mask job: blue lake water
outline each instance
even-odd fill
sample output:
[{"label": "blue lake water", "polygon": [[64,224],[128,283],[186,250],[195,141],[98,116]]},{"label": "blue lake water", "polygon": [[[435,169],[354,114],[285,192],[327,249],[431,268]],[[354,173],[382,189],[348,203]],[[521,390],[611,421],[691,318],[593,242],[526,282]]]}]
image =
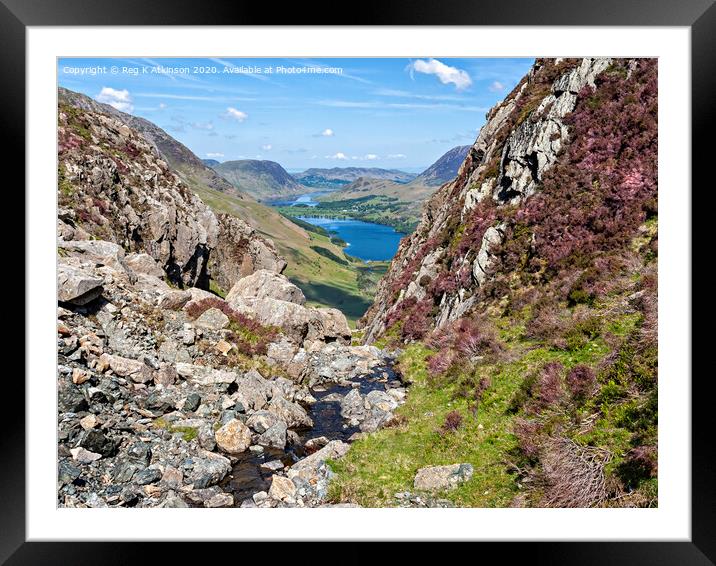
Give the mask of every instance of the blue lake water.
[{"label": "blue lake water", "polygon": [[318,226],[336,235],[348,243],[348,247],[344,248],[345,253],[366,261],[379,261],[392,259],[397,251],[400,240],[405,234],[398,232],[392,227],[374,223],[351,219],[337,219],[305,216],[301,216],[300,219],[313,225]]},{"label": "blue lake water", "polygon": [[326,194],[326,191],[316,192],[304,194],[296,198],[290,198],[286,200],[279,200],[271,201],[266,204],[273,206],[293,206],[299,204],[314,207],[318,205],[318,201],[312,200],[316,197]]}]

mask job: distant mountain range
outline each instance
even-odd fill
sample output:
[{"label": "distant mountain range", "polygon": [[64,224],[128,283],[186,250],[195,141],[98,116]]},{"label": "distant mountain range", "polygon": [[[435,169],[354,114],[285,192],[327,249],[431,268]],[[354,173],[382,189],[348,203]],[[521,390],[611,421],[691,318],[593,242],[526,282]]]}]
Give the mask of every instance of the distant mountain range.
[{"label": "distant mountain range", "polygon": [[[406,182],[400,182],[384,177],[378,178],[368,175],[360,176],[350,183],[346,184],[338,190],[324,197],[323,200],[332,201],[365,197],[370,195],[396,198],[401,201],[412,203],[420,203],[433,194],[437,187],[446,182],[454,179],[471,146],[461,146],[450,149],[422,173]],[[365,171],[375,171],[373,168]]]},{"label": "distant mountain range", "polygon": [[423,203],[433,195],[439,186],[454,179],[471,146],[462,146],[453,148],[447,152],[421,174],[406,183],[397,182],[391,179],[384,179],[362,176],[338,189],[318,198],[321,203],[318,210],[323,208],[334,210],[339,207],[347,214],[370,221],[376,221],[391,225],[404,232],[410,232],[416,225],[421,216]]},{"label": "distant mountain range", "polygon": [[265,160],[235,160],[216,164],[210,167],[237,189],[246,193],[261,201],[267,201],[305,193],[307,189],[292,176],[277,162]]},{"label": "distant mountain range", "polygon": [[441,157],[427,169],[415,178],[413,182],[419,184],[436,187],[455,178],[460,166],[465,159],[471,146],[466,145],[452,148]]},{"label": "distant mountain range", "polygon": [[351,183],[362,177],[366,177],[383,180],[387,180],[399,183],[406,183],[415,178],[414,174],[392,169],[347,167],[335,167],[330,169],[320,168],[311,168],[299,173],[294,174],[294,178],[304,185],[313,188],[338,189]]},{"label": "distant mountain range", "polygon": [[327,195],[320,197],[320,200],[332,201],[365,197],[366,196],[382,196],[389,197],[403,201],[416,201],[421,202],[433,194],[434,188],[424,184],[416,183],[414,180],[409,183],[397,183],[393,181],[377,179],[366,177],[360,177],[360,178],[338,190],[332,192]]}]

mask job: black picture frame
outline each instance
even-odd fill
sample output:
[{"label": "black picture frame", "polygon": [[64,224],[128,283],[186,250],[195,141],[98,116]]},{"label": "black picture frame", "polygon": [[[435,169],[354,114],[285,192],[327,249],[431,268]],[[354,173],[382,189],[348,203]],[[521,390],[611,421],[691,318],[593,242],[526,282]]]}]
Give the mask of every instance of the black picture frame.
[{"label": "black picture frame", "polygon": [[[3,153],[7,164],[25,163],[25,39],[27,26],[142,25],[442,25],[687,26],[691,29],[692,131],[692,186],[711,187],[707,170],[713,158],[709,156],[716,76],[716,7],[713,0],[692,0],[677,2],[666,0],[537,1],[505,0],[490,3],[464,0],[368,0],[356,5],[355,13],[346,4],[340,17],[336,4],[324,0],[271,6],[267,3],[230,3],[189,0],[127,0],[112,2],[105,0],[0,0],[0,68],[3,86],[0,92],[3,137],[11,142]],[[692,536],[690,542],[485,543],[477,550],[465,549],[477,559],[496,553],[511,562],[602,564],[716,564],[716,471],[714,457],[708,374],[677,377],[692,382]],[[139,564],[160,559],[165,563],[184,563],[207,559],[206,548],[195,544],[116,543],[25,542],[25,426],[24,404],[17,403],[14,414],[5,413],[0,443],[0,564]],[[375,550],[372,543],[351,543],[351,548],[331,550],[322,545],[318,553],[353,563],[372,561],[378,556],[389,558],[394,551]],[[224,543],[210,551],[220,550],[240,561],[270,559],[276,550],[267,551],[265,544],[242,544],[240,553],[235,544]],[[26,398],[22,379],[3,379],[3,398],[16,400]],[[294,546],[290,552],[293,557],[310,556],[314,549]],[[13,170],[20,175],[13,187],[24,186],[24,168],[18,166]],[[25,356],[33,355],[30,339],[25,344]],[[32,203],[25,203],[27,214]],[[699,225],[692,216],[692,226]]]}]

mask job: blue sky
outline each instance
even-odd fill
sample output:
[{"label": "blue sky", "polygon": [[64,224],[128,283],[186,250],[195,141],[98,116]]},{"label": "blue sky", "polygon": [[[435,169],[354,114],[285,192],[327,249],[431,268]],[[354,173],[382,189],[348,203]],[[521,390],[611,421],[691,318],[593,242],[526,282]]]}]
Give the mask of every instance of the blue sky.
[{"label": "blue sky", "polygon": [[154,122],[201,157],[223,161],[237,159],[266,159],[276,161],[292,172],[312,167],[361,166],[422,170],[453,146],[473,143],[487,111],[513,88],[530,67],[534,59],[379,58],[323,59],[239,59],[235,58],[195,59],[65,59],[58,60],[58,84]]}]

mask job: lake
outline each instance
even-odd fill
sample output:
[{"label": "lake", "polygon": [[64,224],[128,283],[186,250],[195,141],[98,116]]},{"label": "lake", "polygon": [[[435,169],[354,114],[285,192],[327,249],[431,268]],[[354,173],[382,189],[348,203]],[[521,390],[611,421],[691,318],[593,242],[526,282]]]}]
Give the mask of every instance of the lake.
[{"label": "lake", "polygon": [[300,219],[313,225],[318,226],[336,235],[349,244],[344,250],[349,255],[367,261],[376,261],[391,260],[397,251],[400,240],[406,235],[398,232],[392,227],[375,223],[352,219],[336,219],[319,217],[301,216]]},{"label": "lake", "polygon": [[275,207],[284,206],[304,205],[314,207],[318,205],[318,202],[313,199],[327,193],[327,191],[307,193],[295,198],[291,197],[288,199],[268,201],[265,203]]}]

